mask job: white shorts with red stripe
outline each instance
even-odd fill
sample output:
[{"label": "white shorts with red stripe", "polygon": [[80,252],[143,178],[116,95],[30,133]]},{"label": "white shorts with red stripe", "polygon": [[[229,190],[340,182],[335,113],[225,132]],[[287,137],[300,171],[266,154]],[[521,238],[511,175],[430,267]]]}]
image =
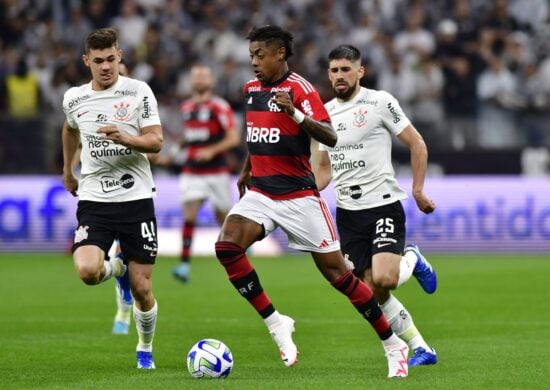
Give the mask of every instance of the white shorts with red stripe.
[{"label": "white shorts with red stripe", "polygon": [[231,208],[232,204],[230,185],[230,177],[229,173],[201,174],[182,173],[179,180],[182,202],[185,203],[197,200],[207,200],[212,203],[216,210],[226,212]]},{"label": "white shorts with red stripe", "polygon": [[329,253],[340,249],[340,245],[331,213],[324,199],[316,196],[309,196],[288,200],[274,200],[264,195],[254,191],[248,191],[230,211],[228,215],[235,214],[240,215],[264,226],[266,237],[279,226],[286,234],[289,241],[289,247],[303,251],[323,253]]}]

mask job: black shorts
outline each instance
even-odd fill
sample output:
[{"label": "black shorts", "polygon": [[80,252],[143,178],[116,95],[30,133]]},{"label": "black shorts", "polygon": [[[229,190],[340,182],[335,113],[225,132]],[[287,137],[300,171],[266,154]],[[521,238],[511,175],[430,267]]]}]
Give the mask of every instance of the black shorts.
[{"label": "black shorts", "polygon": [[400,201],[390,204],[370,209],[358,210],[348,210],[337,208],[336,213],[336,222],[340,237],[342,253],[355,265],[354,273],[359,276],[367,269],[372,267],[372,256],[377,253],[386,252],[400,254],[404,251],[406,230],[405,225],[406,219],[404,210]]},{"label": "black shorts", "polygon": [[75,233],[74,243],[72,247],[73,253],[79,246],[94,245],[102,249],[107,255],[115,239],[119,240],[122,253],[125,261],[130,260],[146,264],[154,264],[156,258],[158,245],[157,234],[157,225],[154,210],[154,204],[152,199],[144,199],[135,201],[112,203],[88,201],[79,201],[77,210],[78,228]]}]

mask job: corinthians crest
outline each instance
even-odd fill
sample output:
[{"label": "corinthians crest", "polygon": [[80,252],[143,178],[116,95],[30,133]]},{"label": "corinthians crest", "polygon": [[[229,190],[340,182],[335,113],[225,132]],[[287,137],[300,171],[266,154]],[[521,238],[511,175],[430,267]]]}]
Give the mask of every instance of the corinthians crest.
[{"label": "corinthians crest", "polygon": [[367,110],[362,110],[360,107],[359,110],[353,113],[355,115],[354,117],[353,124],[357,127],[363,126],[366,122],[367,120],[366,113],[367,115]]},{"label": "corinthians crest", "polygon": [[124,121],[129,118],[130,114],[128,109],[129,105],[128,103],[121,102],[119,105],[115,104],[114,106],[116,110],[115,115],[114,115],[116,120],[120,121]]}]

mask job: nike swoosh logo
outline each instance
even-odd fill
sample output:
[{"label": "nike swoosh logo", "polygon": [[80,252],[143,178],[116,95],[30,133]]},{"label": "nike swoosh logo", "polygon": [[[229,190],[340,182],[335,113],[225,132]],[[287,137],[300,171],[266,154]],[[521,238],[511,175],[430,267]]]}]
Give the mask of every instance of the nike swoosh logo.
[{"label": "nike swoosh logo", "polygon": [[89,112],[90,111],[84,111],[86,112],[78,113],[77,114],[77,118],[79,118]]},{"label": "nike swoosh logo", "polygon": [[384,243],[386,244],[379,243],[378,245],[378,249],[379,248],[386,246],[391,245],[391,243]]}]

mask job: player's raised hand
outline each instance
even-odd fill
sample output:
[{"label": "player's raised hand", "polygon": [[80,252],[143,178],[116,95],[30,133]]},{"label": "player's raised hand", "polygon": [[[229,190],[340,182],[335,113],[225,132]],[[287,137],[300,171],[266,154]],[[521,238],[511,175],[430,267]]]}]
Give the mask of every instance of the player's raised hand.
[{"label": "player's raised hand", "polygon": [[285,111],[287,114],[292,115],[294,114],[295,109],[290,96],[288,93],[280,91],[279,91],[275,93],[276,94],[272,97],[272,101],[276,103],[278,107]]},{"label": "player's raised hand", "polygon": [[419,209],[426,214],[429,214],[433,212],[436,208],[436,206],[434,202],[429,198],[427,196],[423,191],[417,191],[413,193],[413,196]]}]

